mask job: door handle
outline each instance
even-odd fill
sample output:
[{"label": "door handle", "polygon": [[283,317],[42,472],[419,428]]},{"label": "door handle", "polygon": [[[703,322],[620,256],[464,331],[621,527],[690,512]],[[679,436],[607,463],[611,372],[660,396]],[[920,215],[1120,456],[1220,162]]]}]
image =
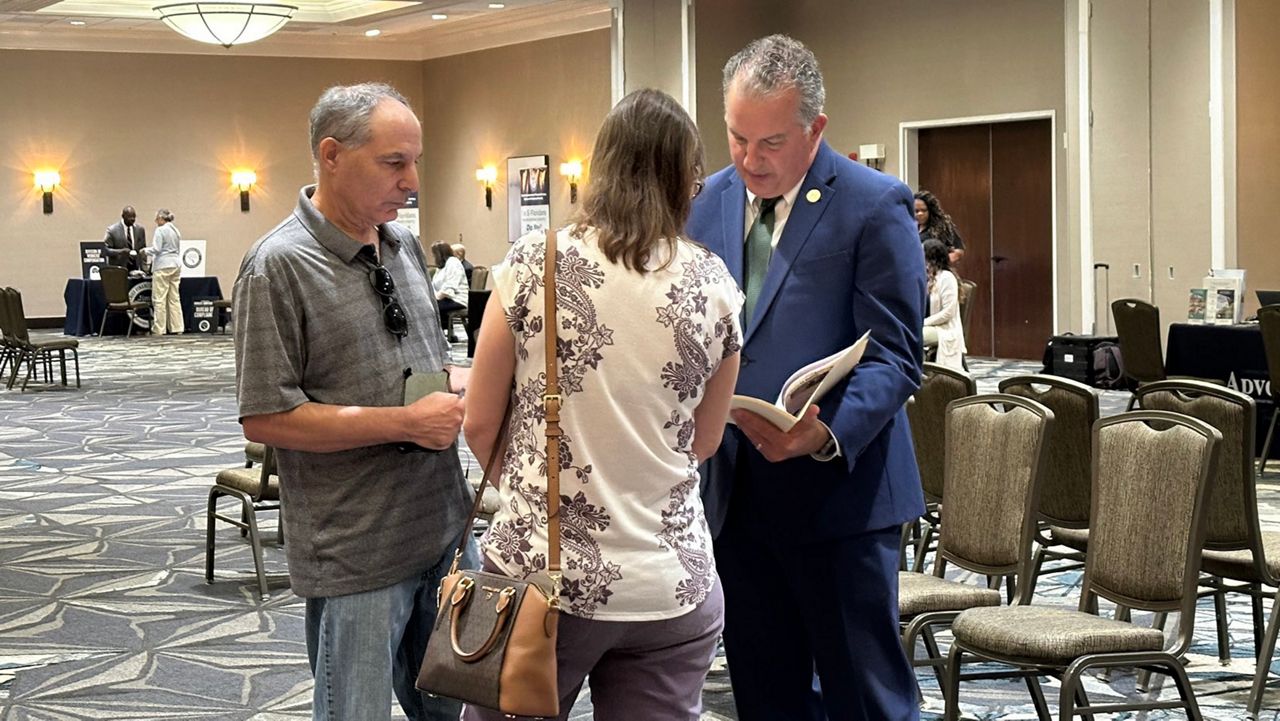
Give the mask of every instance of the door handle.
[{"label": "door handle", "polygon": [[999,263],[1003,262],[1009,259],[1005,256],[995,255],[997,256],[992,256],[992,262]]}]

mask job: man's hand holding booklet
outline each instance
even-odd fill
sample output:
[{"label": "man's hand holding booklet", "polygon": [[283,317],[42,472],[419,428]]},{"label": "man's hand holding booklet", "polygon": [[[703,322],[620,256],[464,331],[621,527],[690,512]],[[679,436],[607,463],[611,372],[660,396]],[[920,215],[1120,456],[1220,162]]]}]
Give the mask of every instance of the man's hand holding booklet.
[{"label": "man's hand holding booklet", "polygon": [[794,372],[784,383],[778,399],[773,403],[749,396],[735,395],[731,398],[730,411],[737,409],[751,412],[763,418],[782,431],[789,431],[804,415],[810,406],[847,376],[861,359],[869,339],[871,331],[867,331],[852,345],[834,354],[806,365]]}]

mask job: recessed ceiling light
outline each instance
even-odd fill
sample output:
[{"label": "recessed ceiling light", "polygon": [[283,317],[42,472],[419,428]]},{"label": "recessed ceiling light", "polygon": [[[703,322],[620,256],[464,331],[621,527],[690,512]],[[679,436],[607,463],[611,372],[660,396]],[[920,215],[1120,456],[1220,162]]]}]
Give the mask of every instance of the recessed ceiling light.
[{"label": "recessed ceiling light", "polygon": [[365,31],[365,37],[376,37],[381,34],[381,30],[376,28]]},{"label": "recessed ceiling light", "polygon": [[489,3],[488,6],[489,9],[504,9],[506,4],[502,3]]},{"label": "recessed ceiling light", "polygon": [[444,20],[448,19],[448,15],[440,13],[435,13],[431,15],[431,19],[436,20]]},{"label": "recessed ceiling light", "polygon": [[80,20],[70,20],[68,24],[75,26],[85,26],[87,21]]}]

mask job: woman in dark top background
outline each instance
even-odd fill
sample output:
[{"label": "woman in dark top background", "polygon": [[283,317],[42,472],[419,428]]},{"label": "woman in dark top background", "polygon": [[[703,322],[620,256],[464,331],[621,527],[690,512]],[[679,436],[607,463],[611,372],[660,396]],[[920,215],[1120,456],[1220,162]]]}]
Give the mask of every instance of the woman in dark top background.
[{"label": "woman in dark top background", "polygon": [[943,242],[949,250],[949,260],[953,267],[964,255],[965,246],[950,216],[945,212],[936,196],[927,190],[915,192],[914,211],[921,242],[933,237]]}]

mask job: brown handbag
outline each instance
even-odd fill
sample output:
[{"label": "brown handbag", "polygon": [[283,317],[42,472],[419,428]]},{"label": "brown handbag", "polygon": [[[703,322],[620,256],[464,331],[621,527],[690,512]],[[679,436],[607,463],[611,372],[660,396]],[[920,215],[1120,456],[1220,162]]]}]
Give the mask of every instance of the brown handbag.
[{"label": "brown handbag", "polygon": [[475,504],[448,575],[440,582],[438,612],[415,685],[422,691],[519,716],[554,717],[559,714],[556,647],[561,583],[560,549],[559,438],[560,397],[556,353],[555,231],[548,229],[544,264],[546,333],[546,390],[543,401],[546,419],[548,492],[548,575],[552,583],[548,591],[532,581],[513,579],[500,574],[456,568],[480,508],[484,490],[503,454],[508,434],[510,408],[476,496]]}]

